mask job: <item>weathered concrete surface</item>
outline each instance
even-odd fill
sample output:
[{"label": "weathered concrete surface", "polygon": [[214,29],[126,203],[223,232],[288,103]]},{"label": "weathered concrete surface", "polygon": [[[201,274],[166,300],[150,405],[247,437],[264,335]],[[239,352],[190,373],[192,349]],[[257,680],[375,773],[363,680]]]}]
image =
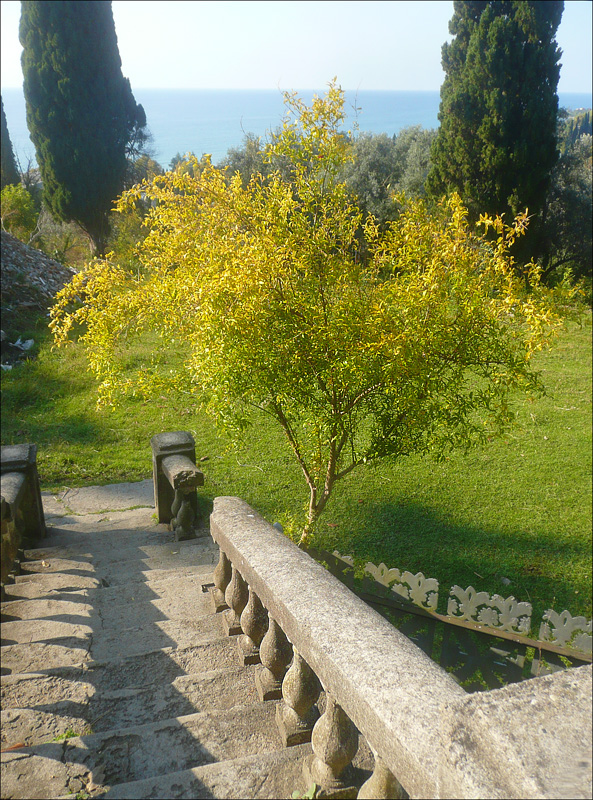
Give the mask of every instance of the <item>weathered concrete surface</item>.
[{"label": "weathered concrete surface", "polygon": [[[182,550],[169,543],[148,548],[148,554],[141,548],[122,548],[122,559],[112,557],[117,551],[117,545],[111,548],[111,555],[103,560],[99,557],[86,560],[81,556],[77,556],[78,560],[58,558],[50,556],[38,561],[24,562],[23,567],[23,574],[16,577],[15,583],[19,584],[31,581],[39,581],[46,576],[56,572],[72,578],[99,578],[104,585],[120,585],[135,581],[147,580],[148,577],[159,578],[157,570],[169,571],[174,570],[181,576],[181,570],[192,572],[189,568],[194,567],[203,572],[212,571],[218,557],[211,545],[187,547]],[[123,562],[128,562],[127,569]],[[59,588],[54,584],[51,588]]]},{"label": "weathered concrete surface", "polygon": [[28,580],[24,582],[17,579],[15,584],[5,586],[5,592],[8,599],[31,599],[49,597],[56,598],[56,595],[72,594],[78,596],[85,596],[85,590],[96,589],[101,585],[99,579],[73,575],[47,574],[42,582]]},{"label": "weathered concrete surface", "polygon": [[147,572],[147,579],[141,582],[136,581],[116,586],[104,587],[97,595],[96,607],[100,609],[102,614],[109,615],[123,613],[126,609],[118,609],[117,606],[125,606],[142,601],[149,602],[169,618],[181,618],[187,615],[200,615],[209,608],[209,595],[203,591],[202,585],[213,582],[209,572],[186,567],[174,570],[153,570]]},{"label": "weathered concrete surface", "polygon": [[63,702],[66,697],[68,702],[80,706],[86,703],[93,694],[95,690],[91,683],[85,680],[86,673],[76,668],[66,668],[57,671],[53,674],[29,673],[1,676],[0,681],[0,691],[2,708],[30,708],[42,706],[46,709]]},{"label": "weathered concrete surface", "polygon": [[229,668],[237,665],[237,653],[236,642],[225,638],[183,648],[166,647],[156,651],[118,659],[114,658],[104,662],[93,661],[86,665],[85,674],[88,681],[100,691],[110,691],[122,689],[139,688],[171,682],[177,677],[204,672],[215,669]]},{"label": "weathered concrete surface", "polygon": [[43,748],[42,753],[36,753],[35,748],[28,748],[1,754],[2,774],[2,799],[23,798],[30,800],[40,800],[70,793],[70,797],[87,785],[89,770],[84,765],[75,763],[61,763],[65,746],[63,742],[41,745],[39,749]]},{"label": "weathered concrete surface", "polygon": [[[160,525],[153,529],[143,531],[129,530],[123,527],[123,520],[117,519],[113,526],[105,520],[105,530],[98,531],[98,525],[92,527],[92,534],[77,528],[66,532],[53,527],[50,542],[56,541],[61,537],[66,536],[71,540],[73,532],[87,534],[80,541],[64,546],[54,546],[25,551],[25,558],[31,561],[38,561],[54,558],[91,560],[96,564],[105,564],[135,559],[141,557],[157,557],[168,548],[182,554],[188,554],[194,552],[204,552],[211,548],[211,544],[202,540],[192,540],[175,542],[174,533],[167,530],[162,530],[165,526]],[[127,512],[118,512],[118,515],[127,515]]]},{"label": "weathered concrete surface", "polygon": [[24,644],[32,642],[41,642],[53,640],[72,639],[85,639],[92,634],[92,628],[87,625],[83,625],[67,622],[61,622],[45,619],[28,619],[2,623],[2,643],[15,644]]},{"label": "weathered concrete surface", "polygon": [[50,711],[25,708],[11,708],[0,712],[1,722],[1,739],[3,748],[13,746],[19,742],[31,747],[42,743],[52,742],[57,737],[62,736],[68,731],[75,731],[80,734],[84,734],[85,722],[79,715],[79,709],[72,709],[67,700],[60,704],[53,704]]},{"label": "weathered concrete surface", "polygon": [[[94,607],[87,603],[80,603],[70,600],[44,597],[46,598],[15,600],[2,603],[2,622],[18,620],[41,620],[47,618],[57,621],[65,622],[69,620],[76,621],[82,618],[90,618]],[[61,598],[66,595],[60,595]]]},{"label": "weathered concrete surface", "polygon": [[23,562],[22,567],[23,573],[17,576],[15,582],[19,583],[31,580],[38,580],[48,574],[55,573],[61,573],[65,575],[78,575],[82,577],[92,577],[96,570],[90,559],[77,561],[72,559],[63,559],[48,556],[46,560]]},{"label": "weathered concrete surface", "polygon": [[216,797],[237,800],[254,797],[274,799],[291,798],[296,790],[301,795],[308,787],[304,786],[301,775],[303,759],[312,752],[310,745],[304,744],[286,750],[235,759],[221,763],[210,764],[184,771],[131,783],[114,786],[105,795],[106,800],[123,800],[191,798],[204,799]]},{"label": "weathered concrete surface", "polygon": [[42,666],[46,668],[80,665],[90,660],[89,650],[91,642],[90,636],[84,639],[74,638],[60,640],[59,644],[39,642],[2,646],[1,663],[2,675],[29,672],[34,672]]},{"label": "weathered concrete surface", "polygon": [[154,720],[185,716],[204,711],[228,710],[236,706],[254,703],[258,700],[252,673],[248,668],[237,667],[181,676],[168,683],[138,688],[98,693],[90,702],[88,716],[99,721],[92,726],[95,732],[146,724]]},{"label": "weathered concrete surface", "polygon": [[[177,677],[172,683],[139,688],[97,692],[93,684],[70,681],[66,687],[65,681],[48,676],[38,676],[28,681],[24,675],[21,683],[28,684],[26,692],[20,691],[18,679],[11,686],[13,692],[3,692],[3,706],[10,700],[10,707],[2,711],[1,736],[3,748],[21,742],[29,746],[51,741],[69,730],[80,734],[120,729],[207,711],[217,711],[257,702],[257,695],[251,673],[247,668],[236,667]],[[52,685],[52,681],[59,681],[59,685]]]},{"label": "weathered concrete surface", "polygon": [[[204,764],[281,748],[279,735],[274,724],[275,703],[258,703],[216,713],[204,712],[153,723],[68,739],[64,753],[65,762],[84,766],[92,770],[103,769],[105,785],[137,780],[178,771]],[[45,744],[31,749],[32,754],[45,755]]]},{"label": "weathered concrete surface", "polygon": [[140,482],[126,483],[70,489],[66,489],[56,495],[48,493],[41,493],[46,516],[77,514],[91,514],[102,513],[106,511],[125,510],[140,506],[154,509],[154,493],[152,480],[148,479]]},{"label": "weathered concrete surface", "polygon": [[510,685],[498,690],[471,695],[460,702],[448,706],[444,713],[443,740],[448,746],[445,759],[440,770],[440,796],[446,798],[482,798],[487,787],[489,797],[552,798],[590,798],[592,775],[592,667],[589,665]]},{"label": "weathered concrete surface", "polygon": [[148,620],[144,623],[124,630],[109,629],[94,637],[91,649],[94,660],[104,660],[121,656],[138,654],[166,647],[184,648],[198,643],[207,642],[223,635],[221,620],[213,616],[191,620],[184,619],[181,623],[174,620]]}]

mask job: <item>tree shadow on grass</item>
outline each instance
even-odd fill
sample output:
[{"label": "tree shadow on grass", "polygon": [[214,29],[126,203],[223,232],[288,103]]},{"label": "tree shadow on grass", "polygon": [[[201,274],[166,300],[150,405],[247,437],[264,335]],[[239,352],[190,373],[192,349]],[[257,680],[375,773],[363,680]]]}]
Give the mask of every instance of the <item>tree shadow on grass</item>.
[{"label": "tree shadow on grass", "polygon": [[[315,545],[330,552],[337,550],[343,555],[350,555],[361,562],[370,561],[377,565],[382,562],[388,567],[423,574],[439,581],[439,611],[445,614],[450,588],[455,584],[464,589],[471,585],[477,590],[530,602],[533,606],[533,622],[536,633],[544,611],[550,607],[559,612],[567,609],[574,615],[580,614],[592,587],[583,585],[591,571],[586,568],[587,553],[582,541],[561,539],[543,531],[538,534],[481,528],[453,521],[427,506],[416,503],[366,503],[363,510],[352,506],[351,513],[342,516],[350,522],[337,528],[321,519]],[[579,577],[575,567],[582,564]]]},{"label": "tree shadow on grass", "polygon": [[[30,441],[37,443],[56,444],[65,441],[75,443],[91,443],[102,433],[102,426],[92,405],[83,410],[68,411],[60,400],[77,391],[69,379],[32,372],[18,375],[16,381],[12,375],[4,383],[2,393],[2,442],[8,444]],[[28,369],[26,364],[18,369]]]}]

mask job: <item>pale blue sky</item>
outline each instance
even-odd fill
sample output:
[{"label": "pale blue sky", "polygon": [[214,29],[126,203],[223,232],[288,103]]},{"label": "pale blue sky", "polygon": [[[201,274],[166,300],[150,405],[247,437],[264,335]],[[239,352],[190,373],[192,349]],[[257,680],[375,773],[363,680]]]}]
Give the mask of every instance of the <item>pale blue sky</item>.
[{"label": "pale blue sky", "polygon": [[[114,0],[113,10],[124,75],[130,78],[133,88],[323,89],[334,74],[344,89],[379,90],[439,90],[443,77],[440,61],[441,46],[449,37],[447,26],[453,12],[453,3],[444,0],[420,2],[357,0],[326,2],[293,1],[237,2],[174,2]],[[563,51],[559,92],[592,92],[592,0],[567,0],[557,39]],[[18,32],[20,4],[17,0],[1,0],[1,88],[22,86]]]}]

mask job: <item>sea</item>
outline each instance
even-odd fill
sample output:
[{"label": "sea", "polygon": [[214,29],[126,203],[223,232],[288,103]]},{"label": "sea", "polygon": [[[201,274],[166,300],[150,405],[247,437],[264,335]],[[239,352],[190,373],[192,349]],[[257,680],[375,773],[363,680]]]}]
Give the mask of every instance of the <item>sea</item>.
[{"label": "sea", "polygon": [[[220,163],[230,148],[241,147],[247,133],[264,138],[281,125],[284,112],[283,94],[278,90],[208,90],[134,89],[135,100],[142,104],[146,112],[148,127],[152,135],[151,156],[166,169],[175,155],[192,152],[199,157],[208,152],[214,164]],[[404,128],[419,125],[426,129],[438,128],[439,91],[345,91],[345,109],[348,115],[343,128],[361,132],[397,134]],[[29,160],[35,165],[35,151],[27,130],[23,89],[2,89],[2,97],[10,136],[14,151],[24,170]],[[588,93],[559,93],[560,106],[571,109],[592,108],[592,95]],[[309,104],[314,94],[323,95],[324,90],[298,92],[300,97]]]}]

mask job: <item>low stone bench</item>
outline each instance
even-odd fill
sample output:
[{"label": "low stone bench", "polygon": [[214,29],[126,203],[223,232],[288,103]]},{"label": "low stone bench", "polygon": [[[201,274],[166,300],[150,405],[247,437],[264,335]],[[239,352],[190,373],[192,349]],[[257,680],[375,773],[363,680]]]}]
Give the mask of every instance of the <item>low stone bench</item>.
[{"label": "low stone bench", "polygon": [[20,550],[35,543],[45,536],[46,530],[36,462],[37,447],[32,444],[1,446],[0,467],[1,501],[1,579],[4,584],[15,567],[17,555]]},{"label": "low stone bench", "polygon": [[159,522],[170,524],[171,529],[175,531],[175,537],[178,541],[197,537],[196,531],[199,521],[199,515],[197,499],[197,488],[204,485],[204,475],[195,465],[195,444],[192,435],[185,431],[156,434],[151,440],[153,455],[153,475],[155,491],[155,505]]}]

